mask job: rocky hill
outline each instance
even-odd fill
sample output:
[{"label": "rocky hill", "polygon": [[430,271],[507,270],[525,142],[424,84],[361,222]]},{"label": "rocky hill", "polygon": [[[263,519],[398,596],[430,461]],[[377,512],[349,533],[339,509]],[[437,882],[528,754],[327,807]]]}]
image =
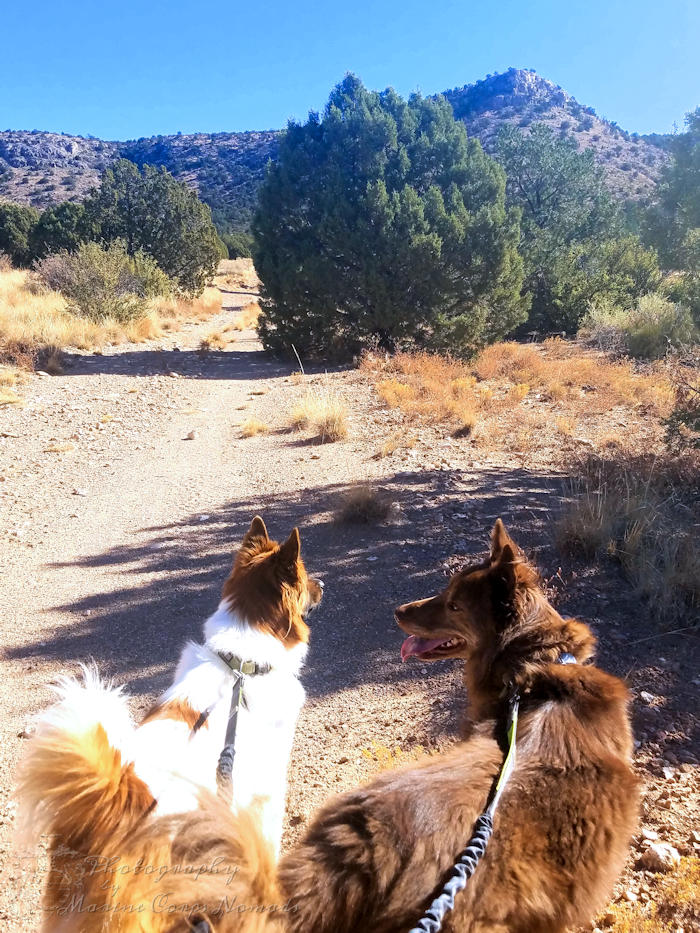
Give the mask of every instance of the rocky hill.
[{"label": "rocky hill", "polygon": [[669,158],[665,146],[669,137],[660,134],[647,138],[623,130],[616,123],[600,118],[592,107],[582,105],[559,86],[531,71],[511,68],[503,74],[490,75],[474,84],[444,92],[444,96],[450,101],[456,117],[464,122],[470,136],[478,137],[487,151],[493,154],[499,129],[506,123],[514,123],[524,131],[533,123],[544,123],[561,135],[568,135],[576,140],[579,149],[592,149],[597,163],[602,166],[609,188],[623,199],[642,200],[652,193],[662,167]]},{"label": "rocky hill", "polygon": [[[197,189],[202,199],[209,203],[220,229],[245,229],[249,224],[258,185],[269,159],[275,159],[278,132],[272,131],[159,136],[127,142],[108,141],[46,132],[9,130],[0,133],[0,197],[41,207],[65,200],[82,199],[109,163],[122,156],[140,163],[164,164],[174,175]],[[592,108],[581,105],[562,88],[528,70],[511,69],[503,74],[490,75],[474,84],[444,92],[458,118],[464,121],[470,135],[477,136],[488,151],[493,152],[498,131],[505,122],[513,122],[525,131],[534,122],[546,123],[562,135],[572,135],[580,148],[591,148],[604,171],[610,188],[623,199],[644,199],[652,192],[668,155],[665,146],[668,137],[657,135],[643,138],[597,116]]]}]

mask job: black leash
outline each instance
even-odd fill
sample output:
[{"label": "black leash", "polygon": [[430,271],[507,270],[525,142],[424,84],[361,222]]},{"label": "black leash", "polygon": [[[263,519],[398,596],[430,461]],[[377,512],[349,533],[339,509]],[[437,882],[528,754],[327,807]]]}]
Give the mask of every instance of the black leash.
[{"label": "black leash", "polygon": [[[508,747],[506,755],[488,805],[476,821],[472,835],[466,847],[459,856],[439,895],[435,898],[418,923],[408,933],[439,933],[446,914],[454,909],[456,896],[464,889],[484,854],[489,840],[493,832],[493,821],[498,802],[515,767],[517,728],[520,697],[518,691],[512,691],[508,700],[508,710],[506,723]],[[562,653],[556,661],[562,664],[577,663],[575,657],[568,653]]]},{"label": "black leash", "polygon": [[234,683],[224,746],[219,757],[216,774],[217,788],[219,796],[231,805],[233,791],[232,778],[233,765],[235,754],[235,742],[238,714],[241,702],[246,703],[243,694],[244,679],[245,675],[258,675],[268,673],[272,667],[268,664],[258,664],[252,661],[246,661],[241,658],[230,653],[217,652],[219,658],[230,668],[234,675]]}]

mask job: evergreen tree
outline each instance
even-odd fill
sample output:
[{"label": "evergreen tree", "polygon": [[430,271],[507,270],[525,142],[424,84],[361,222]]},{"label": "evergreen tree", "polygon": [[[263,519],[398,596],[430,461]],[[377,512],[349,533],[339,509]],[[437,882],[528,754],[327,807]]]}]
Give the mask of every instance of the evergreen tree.
[{"label": "evergreen tree", "polygon": [[332,92],[322,117],[312,112],[305,124],[290,123],[281,141],[278,161],[270,165],[259,195],[259,206],[254,222],[254,261],[263,284],[264,310],[259,327],[264,346],[276,352],[289,352],[292,343],[300,352],[344,356],[373,341],[389,349],[408,342],[465,353],[485,341],[504,336],[526,317],[526,300],[521,296],[522,264],[517,252],[518,211],[506,212],[504,171],[467,134],[443,99],[427,100],[413,94],[407,102],[390,89],[380,93],[367,91],[357,77],[348,75]]},{"label": "evergreen tree", "polygon": [[602,299],[621,305],[658,286],[660,278],[655,256],[643,248],[636,237],[623,234],[622,213],[603,185],[602,171],[595,167],[592,151],[578,152],[575,140],[557,137],[545,124],[534,124],[526,135],[510,124],[503,128],[498,138],[498,157],[506,170],[508,203],[522,210],[520,249],[525,263],[525,288],[532,302],[529,326],[541,330],[574,331],[593,300]]},{"label": "evergreen tree", "polygon": [[49,254],[65,250],[73,253],[81,243],[94,238],[94,233],[90,228],[84,204],[75,202],[63,202],[43,210],[31,233],[29,245],[32,259],[40,259]]},{"label": "evergreen tree", "polygon": [[144,165],[143,169],[122,158],[105,171],[100,185],[85,202],[86,216],[100,240],[106,244],[119,240],[124,241],[129,256],[141,250],[153,257],[163,271],[186,293],[200,293],[225,251],[212,222],[210,208],[199,200],[195,192],[176,180],[163,168]]},{"label": "evergreen tree", "polygon": [[685,270],[698,274],[700,253],[697,244],[700,239],[700,107],[685,117],[688,131],[672,140],[672,159],[664,170],[658,187],[656,200],[650,209],[645,220],[645,237],[658,250],[661,261],[666,268]]},{"label": "evergreen tree", "polygon": [[32,207],[3,201],[0,205],[0,251],[8,255],[14,265],[28,265],[31,261],[30,236],[39,218],[38,212]]}]

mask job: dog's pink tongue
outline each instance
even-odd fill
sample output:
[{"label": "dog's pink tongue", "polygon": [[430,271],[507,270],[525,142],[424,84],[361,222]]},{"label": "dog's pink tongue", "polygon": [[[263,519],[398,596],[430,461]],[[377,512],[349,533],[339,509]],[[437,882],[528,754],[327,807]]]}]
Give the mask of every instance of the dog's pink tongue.
[{"label": "dog's pink tongue", "polygon": [[436,648],[443,643],[446,639],[426,639],[411,635],[403,641],[401,648],[401,658],[404,663],[409,657],[414,656],[418,657]]}]

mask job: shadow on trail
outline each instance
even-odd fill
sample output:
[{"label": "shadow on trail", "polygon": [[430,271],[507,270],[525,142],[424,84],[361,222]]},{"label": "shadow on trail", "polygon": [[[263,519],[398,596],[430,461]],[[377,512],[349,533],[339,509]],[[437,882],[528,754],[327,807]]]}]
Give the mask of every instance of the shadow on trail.
[{"label": "shadow on trail", "polygon": [[[288,359],[276,359],[260,349],[256,338],[251,335],[237,340],[233,347],[247,345],[249,349],[206,350],[148,347],[89,355],[78,353],[64,352],[62,357],[63,373],[55,378],[101,374],[131,376],[175,375],[190,379],[245,380],[259,380],[287,376],[299,369],[298,362]],[[351,367],[315,365],[304,365],[307,376],[326,372],[335,372]]]},{"label": "shadow on trail", "polygon": [[[168,685],[181,647],[186,638],[200,639],[203,620],[215,608],[235,550],[254,513],[262,513],[272,536],[282,538],[297,524],[301,529],[303,557],[310,572],[323,577],[326,587],[323,605],[311,618],[312,640],[304,681],[310,696],[320,696],[370,681],[380,683],[420,678],[420,665],[401,665],[398,652],[402,637],[392,617],[395,605],[430,594],[445,585],[447,560],[455,554],[455,538],[462,554],[484,554],[493,520],[501,514],[526,545],[539,541],[560,501],[561,479],[514,468],[507,472],[486,472],[473,476],[445,471],[397,473],[383,484],[400,508],[396,521],[376,526],[336,524],[332,516],[348,486],[338,483],[310,489],[296,496],[271,495],[227,502],[207,515],[194,515],[173,524],[141,529],[136,540],[75,562],[83,593],[72,603],[55,608],[73,615],[74,624],[41,633],[39,640],[12,651],[10,656],[51,658],[65,665],[94,658],[101,670],[126,683],[132,695],[160,691]],[[134,575],[133,584],[96,594],[90,585],[90,568],[111,568]]]},{"label": "shadow on trail", "polygon": [[169,375],[173,373],[184,378],[211,379],[251,380],[289,375],[296,368],[288,361],[275,360],[259,350],[241,350],[233,349],[224,351],[146,347],[142,349],[90,355],[65,353],[63,359],[64,373],[60,378],[97,374],[135,376]]}]

